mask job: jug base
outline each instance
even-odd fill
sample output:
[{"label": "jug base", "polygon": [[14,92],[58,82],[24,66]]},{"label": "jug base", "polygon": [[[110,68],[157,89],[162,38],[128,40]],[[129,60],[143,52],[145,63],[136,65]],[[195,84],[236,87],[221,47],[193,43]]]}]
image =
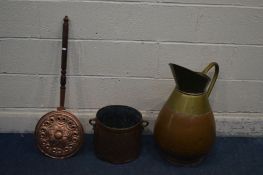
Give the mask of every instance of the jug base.
[{"label": "jug base", "polygon": [[166,154],[165,157],[167,161],[177,166],[196,166],[203,162],[205,160],[206,156],[202,156],[198,158],[194,159],[185,160],[179,159],[170,155]]}]

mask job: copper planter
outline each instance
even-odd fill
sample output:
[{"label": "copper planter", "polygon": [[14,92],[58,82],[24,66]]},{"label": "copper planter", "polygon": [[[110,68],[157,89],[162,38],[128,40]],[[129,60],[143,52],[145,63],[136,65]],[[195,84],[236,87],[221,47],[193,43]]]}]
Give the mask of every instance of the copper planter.
[{"label": "copper planter", "polygon": [[127,106],[115,105],[107,106],[99,110],[96,115],[96,118],[89,121],[92,126],[93,124],[94,132],[94,143],[96,156],[101,159],[109,162],[117,164],[124,163],[134,160],[138,157],[140,153],[141,143],[141,135],[143,128],[147,126],[148,122],[142,120],[142,116],[140,112],[133,108]]}]

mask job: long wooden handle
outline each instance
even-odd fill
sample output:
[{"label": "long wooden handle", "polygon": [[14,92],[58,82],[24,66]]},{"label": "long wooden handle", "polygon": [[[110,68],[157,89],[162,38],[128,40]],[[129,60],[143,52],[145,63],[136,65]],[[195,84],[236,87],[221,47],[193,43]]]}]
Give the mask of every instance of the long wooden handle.
[{"label": "long wooden handle", "polygon": [[59,106],[58,110],[64,110],[65,95],[66,89],[66,78],[67,60],[68,42],[68,22],[69,20],[67,16],[65,16],[64,19],[63,27],[62,40],[62,47],[61,64],[61,69],[60,88],[60,108]]}]

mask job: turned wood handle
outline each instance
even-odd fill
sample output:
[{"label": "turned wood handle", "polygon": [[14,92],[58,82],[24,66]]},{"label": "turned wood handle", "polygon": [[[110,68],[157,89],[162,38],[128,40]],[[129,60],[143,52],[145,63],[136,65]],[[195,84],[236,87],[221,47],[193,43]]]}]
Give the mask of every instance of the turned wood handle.
[{"label": "turned wood handle", "polygon": [[66,88],[66,78],[67,60],[68,42],[68,22],[69,20],[67,16],[65,16],[64,19],[63,27],[62,40],[62,46],[61,63],[61,68],[60,87],[60,107],[57,109],[62,110],[64,109],[65,94]]}]

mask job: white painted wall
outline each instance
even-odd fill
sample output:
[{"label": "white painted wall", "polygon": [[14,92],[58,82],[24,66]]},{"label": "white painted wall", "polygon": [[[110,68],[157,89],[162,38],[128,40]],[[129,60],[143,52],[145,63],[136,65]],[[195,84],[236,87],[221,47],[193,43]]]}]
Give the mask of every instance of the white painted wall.
[{"label": "white painted wall", "polygon": [[104,0],[98,1],[40,0],[4,1],[0,2],[0,132],[30,132],[34,130],[34,125],[41,116],[58,105],[62,19],[65,15],[69,15],[70,23],[67,94],[66,106],[80,115],[85,125],[84,127],[88,133],[90,129],[86,123],[89,118],[94,117],[97,110],[105,105],[118,104],[128,105],[136,108],[143,112],[144,116],[153,123],[160,109],[174,87],[174,83],[168,64],[170,62],[182,65],[200,72],[209,62],[216,61],[220,66],[220,75],[215,88],[210,98],[212,106],[216,114],[218,135],[228,135],[263,136],[263,107],[263,1],[259,0],[129,0]]}]

